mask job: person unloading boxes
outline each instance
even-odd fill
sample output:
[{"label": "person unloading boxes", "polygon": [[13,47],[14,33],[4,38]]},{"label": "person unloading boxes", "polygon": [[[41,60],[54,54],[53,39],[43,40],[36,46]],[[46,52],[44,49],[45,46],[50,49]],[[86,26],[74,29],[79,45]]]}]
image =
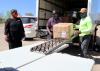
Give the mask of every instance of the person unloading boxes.
[{"label": "person unloading boxes", "polygon": [[75,31],[75,34],[78,35],[79,35],[80,39],[81,55],[83,57],[88,57],[87,52],[88,54],[88,49],[91,38],[92,22],[92,21],[90,17],[88,16],[87,15],[87,9],[85,8],[81,8],[80,13],[81,19],[79,25],[75,25],[75,27],[79,29],[79,31]]},{"label": "person unloading boxes", "polygon": [[50,17],[49,19],[46,26],[49,36],[47,37],[52,38],[53,38],[53,25],[60,23],[62,21],[58,14],[59,13],[55,10],[53,10],[52,15],[51,19]]}]

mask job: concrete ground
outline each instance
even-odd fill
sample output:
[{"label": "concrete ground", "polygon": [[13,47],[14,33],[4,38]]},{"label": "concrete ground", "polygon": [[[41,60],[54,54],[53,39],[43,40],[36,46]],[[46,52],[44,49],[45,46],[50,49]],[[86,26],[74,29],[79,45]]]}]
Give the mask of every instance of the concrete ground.
[{"label": "concrete ground", "polygon": [[[8,50],[8,48],[9,50],[8,45],[4,38],[5,38],[4,33],[4,25],[1,25],[0,23],[0,51]],[[94,53],[93,51],[93,55],[96,63],[95,64],[93,67],[93,71],[100,71],[100,53]],[[31,40],[23,41],[23,46],[31,45],[32,44],[36,44],[44,42],[44,40],[38,39],[34,39],[36,40]],[[74,55],[72,48],[67,50],[71,52],[69,53],[73,53]],[[75,52],[77,52],[76,50]],[[76,49],[77,51],[77,48]]]}]

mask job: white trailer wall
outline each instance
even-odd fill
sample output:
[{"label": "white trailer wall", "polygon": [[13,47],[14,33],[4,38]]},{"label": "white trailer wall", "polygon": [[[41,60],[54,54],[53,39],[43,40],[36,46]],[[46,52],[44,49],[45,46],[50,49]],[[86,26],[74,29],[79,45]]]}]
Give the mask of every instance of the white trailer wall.
[{"label": "white trailer wall", "polygon": [[93,21],[98,20],[100,20],[100,0],[88,0],[88,14],[92,17]]}]

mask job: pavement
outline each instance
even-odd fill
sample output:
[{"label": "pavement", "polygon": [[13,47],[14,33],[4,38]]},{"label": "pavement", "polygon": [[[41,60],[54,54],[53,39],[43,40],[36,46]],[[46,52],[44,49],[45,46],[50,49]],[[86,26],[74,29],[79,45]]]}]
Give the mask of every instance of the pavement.
[{"label": "pavement", "polygon": [[4,30],[4,25],[3,24],[1,25],[0,23],[0,51],[7,50],[8,50],[8,44],[5,40],[4,37],[5,39]]},{"label": "pavement", "polygon": [[[0,51],[4,51],[10,49],[8,47],[8,43],[6,42],[4,38],[5,38],[4,33],[4,25],[1,25],[0,23]],[[95,61],[95,65],[93,66],[93,70],[91,71],[100,71],[100,53],[95,53],[97,52],[94,53],[93,51],[93,56]],[[35,39],[31,40],[23,41],[23,46],[31,45],[32,44],[36,44],[44,42],[46,42],[42,39]],[[74,51],[70,49],[67,51],[69,51],[74,54],[73,52]],[[76,52],[77,52],[77,51],[76,50]]]}]

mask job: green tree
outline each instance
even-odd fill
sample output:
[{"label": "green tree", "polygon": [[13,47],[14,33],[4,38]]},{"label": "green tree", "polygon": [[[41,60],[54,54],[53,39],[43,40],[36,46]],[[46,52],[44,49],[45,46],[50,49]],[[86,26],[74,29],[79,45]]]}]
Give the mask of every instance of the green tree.
[{"label": "green tree", "polygon": [[0,24],[4,22],[3,15],[3,13],[0,13]]},{"label": "green tree", "polygon": [[11,18],[11,14],[10,11],[7,11],[4,17],[5,21],[6,20],[9,18]]},{"label": "green tree", "polygon": [[27,13],[24,15],[29,16],[35,16],[31,13]]}]

